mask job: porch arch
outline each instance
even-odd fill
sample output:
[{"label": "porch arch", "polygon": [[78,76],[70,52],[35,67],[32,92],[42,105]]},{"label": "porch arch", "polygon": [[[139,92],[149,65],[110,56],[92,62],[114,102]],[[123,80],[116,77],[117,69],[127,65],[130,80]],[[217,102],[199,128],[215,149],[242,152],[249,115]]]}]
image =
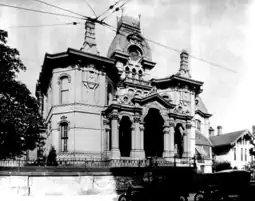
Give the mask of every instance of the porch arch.
[{"label": "porch arch", "polygon": [[155,108],[150,108],[147,114],[144,118],[144,146],[145,156],[148,157],[161,157],[163,156],[164,146],[163,127],[165,121],[161,115],[159,110]]}]

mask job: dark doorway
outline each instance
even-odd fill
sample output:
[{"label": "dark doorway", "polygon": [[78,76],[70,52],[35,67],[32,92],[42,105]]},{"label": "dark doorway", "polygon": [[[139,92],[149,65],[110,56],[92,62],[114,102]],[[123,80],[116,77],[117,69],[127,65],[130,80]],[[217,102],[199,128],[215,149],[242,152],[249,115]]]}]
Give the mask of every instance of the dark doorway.
[{"label": "dark doorway", "polygon": [[185,130],[182,124],[180,123],[178,123],[175,127],[174,141],[175,145],[177,148],[177,157],[178,157],[182,158],[184,151],[184,138]]},{"label": "dark doorway", "polygon": [[128,157],[130,156],[131,148],[131,129],[132,123],[129,118],[130,117],[124,116],[123,116],[120,122],[119,133],[119,145],[121,157]]},{"label": "dark doorway", "polygon": [[163,131],[164,120],[160,114],[159,110],[152,108],[150,108],[148,113],[146,117],[144,119],[145,126],[144,135],[144,148],[146,157],[162,157],[164,148],[164,144]]}]

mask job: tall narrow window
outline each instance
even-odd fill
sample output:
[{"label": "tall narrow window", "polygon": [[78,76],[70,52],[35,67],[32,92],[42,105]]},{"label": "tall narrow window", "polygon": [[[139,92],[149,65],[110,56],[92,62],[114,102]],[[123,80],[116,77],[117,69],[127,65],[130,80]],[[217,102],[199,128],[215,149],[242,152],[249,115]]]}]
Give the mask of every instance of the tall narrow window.
[{"label": "tall narrow window", "polygon": [[200,120],[196,120],[196,127],[200,132],[201,130],[201,121]]},{"label": "tall narrow window", "polygon": [[247,149],[245,149],[245,161],[247,161]]},{"label": "tall narrow window", "polygon": [[68,150],[68,124],[66,123],[62,123],[60,124],[61,140],[61,152],[67,152]]},{"label": "tall narrow window", "polygon": [[233,149],[234,155],[234,160],[236,160],[236,148]]},{"label": "tall narrow window", "polygon": [[64,78],[63,76],[60,80],[60,104],[63,104],[68,103],[69,93],[69,83],[68,78],[66,75]]},{"label": "tall narrow window", "polygon": [[243,161],[243,148],[241,148],[241,161]]}]

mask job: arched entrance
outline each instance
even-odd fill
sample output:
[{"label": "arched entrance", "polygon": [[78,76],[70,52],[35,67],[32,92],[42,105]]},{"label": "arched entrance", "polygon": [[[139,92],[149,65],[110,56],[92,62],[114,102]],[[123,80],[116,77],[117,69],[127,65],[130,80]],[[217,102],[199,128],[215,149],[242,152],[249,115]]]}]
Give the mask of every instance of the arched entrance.
[{"label": "arched entrance", "polygon": [[175,127],[174,142],[175,146],[177,149],[177,156],[181,158],[183,156],[184,150],[184,140],[185,130],[182,124],[180,123],[178,123]]},{"label": "arched entrance", "polygon": [[144,119],[144,128],[145,126],[144,135],[144,148],[146,157],[162,157],[164,148],[164,144],[163,131],[164,120],[160,114],[159,110],[152,108],[150,108],[148,113]]},{"label": "arched entrance", "polygon": [[128,157],[130,156],[131,148],[131,129],[132,123],[129,118],[130,117],[124,116],[123,116],[120,122],[119,133],[119,145],[120,153],[121,157]]}]

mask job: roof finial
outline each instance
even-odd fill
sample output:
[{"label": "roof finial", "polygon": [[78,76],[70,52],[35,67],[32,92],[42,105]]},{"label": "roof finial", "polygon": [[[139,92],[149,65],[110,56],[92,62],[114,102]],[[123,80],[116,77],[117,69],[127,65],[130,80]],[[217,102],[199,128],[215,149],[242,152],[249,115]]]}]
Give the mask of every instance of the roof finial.
[{"label": "roof finial", "polygon": [[85,23],[85,39],[83,44],[83,48],[82,46],[81,51],[83,51],[94,54],[99,54],[99,51],[97,50],[95,36],[95,22],[91,21],[92,20],[87,20]]},{"label": "roof finial", "polygon": [[141,14],[138,15],[139,21],[139,27],[140,27],[141,15]]},{"label": "roof finial", "polygon": [[125,15],[124,14],[124,7],[122,7],[121,10],[121,16]]},{"label": "roof finial", "polygon": [[180,63],[180,67],[178,72],[177,75],[189,78],[191,78],[189,66],[189,55],[187,51],[185,50],[183,50],[180,55],[181,60]]}]

